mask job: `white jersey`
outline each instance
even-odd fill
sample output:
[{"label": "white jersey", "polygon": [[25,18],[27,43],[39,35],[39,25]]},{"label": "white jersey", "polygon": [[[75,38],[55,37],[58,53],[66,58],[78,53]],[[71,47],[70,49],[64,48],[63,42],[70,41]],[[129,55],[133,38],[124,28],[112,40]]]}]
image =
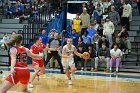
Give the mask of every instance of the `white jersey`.
[{"label": "white jersey", "polygon": [[[62,56],[62,62],[63,66],[67,66],[65,67],[70,66],[73,64],[74,64],[74,57],[68,58],[63,58]],[[66,45],[62,48],[66,50],[66,53],[69,57],[69,55],[74,54],[74,52],[75,46],[73,44],[70,50],[67,45]]]}]

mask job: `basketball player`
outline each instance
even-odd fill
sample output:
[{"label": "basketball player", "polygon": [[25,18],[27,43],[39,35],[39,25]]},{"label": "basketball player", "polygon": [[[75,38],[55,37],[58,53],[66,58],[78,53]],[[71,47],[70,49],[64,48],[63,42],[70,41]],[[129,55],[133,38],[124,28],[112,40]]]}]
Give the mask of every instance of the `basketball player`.
[{"label": "basketball player", "polygon": [[75,54],[80,57],[82,57],[82,54],[77,52],[76,48],[73,44],[72,46],[72,39],[70,38],[67,39],[67,44],[63,47],[62,52],[62,63],[63,67],[65,70],[67,76],[69,80],[68,83],[70,85],[72,85],[72,79],[71,81],[70,70],[74,79],[74,74],[76,70],[74,60],[74,56],[73,58],[74,54]]},{"label": "basketball player", "polygon": [[[34,70],[34,72],[31,77],[29,81],[29,87],[32,88],[33,88],[33,87],[32,83],[36,76],[42,75],[45,74],[44,59],[40,59],[40,60],[33,58],[32,59],[32,63]],[[39,36],[35,36],[34,41],[35,39],[35,43],[31,46],[30,51],[35,54],[39,54],[43,53],[44,48],[45,49],[50,50],[55,50],[51,48],[46,48],[46,47],[42,42],[41,44],[42,40]]]},{"label": "basketball player", "polygon": [[5,93],[12,87],[19,82],[21,83],[21,88],[23,93],[27,93],[27,85],[29,81],[30,76],[30,72],[27,66],[27,56],[29,56],[33,58],[40,59],[44,58],[43,57],[43,55],[34,54],[29,51],[29,49],[25,48],[27,47],[21,46],[22,40],[22,36],[20,35],[15,35],[15,38],[6,43],[7,47],[12,46],[14,46],[10,49],[11,65],[10,74],[8,75],[3,83],[3,84],[0,90],[0,93]]}]

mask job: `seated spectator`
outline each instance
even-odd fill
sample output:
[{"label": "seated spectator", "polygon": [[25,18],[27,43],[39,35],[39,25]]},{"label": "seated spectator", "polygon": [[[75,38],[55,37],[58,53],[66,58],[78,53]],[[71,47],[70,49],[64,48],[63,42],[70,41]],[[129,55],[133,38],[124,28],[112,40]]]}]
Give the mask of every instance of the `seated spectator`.
[{"label": "seated spectator", "polygon": [[3,41],[4,43],[9,41],[10,37],[9,38],[8,33],[5,33],[3,37]]},{"label": "seated spectator", "polygon": [[121,62],[122,52],[119,48],[118,44],[114,44],[114,48],[110,50],[111,59],[110,62],[110,72],[112,72],[113,63],[115,62],[116,64],[116,71],[114,72],[118,73],[119,69],[118,71],[120,63]]},{"label": "seated spectator", "polygon": [[107,48],[109,48],[109,42],[107,40],[105,35],[104,34],[101,38],[100,40],[99,38],[98,45],[98,49],[102,48],[102,43],[105,43]]},{"label": "seated spectator", "polygon": [[75,47],[79,48],[77,47],[81,45],[84,47],[84,51],[86,48],[86,46],[84,42],[83,43],[83,38],[81,37],[79,37],[77,42],[77,46]]},{"label": "seated spectator", "polygon": [[0,40],[0,48],[3,48],[3,50],[5,46],[4,43],[8,42],[10,39],[7,33],[5,33],[2,40]]},{"label": "seated spectator", "polygon": [[89,26],[90,29],[93,29],[91,28],[95,29],[96,32],[97,30],[99,26],[99,25],[96,20],[95,20],[91,21],[91,22]]},{"label": "seated spectator", "polygon": [[76,46],[77,45],[77,41],[79,36],[78,33],[77,34],[75,29],[72,30],[72,35],[73,45]]},{"label": "seated spectator", "polygon": [[[80,56],[75,56],[75,60],[76,68],[79,68],[79,66],[82,72],[84,70],[84,66],[85,60],[84,59],[79,57]],[[81,43],[81,45],[79,45],[77,49],[78,53],[84,53],[84,47]]]},{"label": "seated spectator", "polygon": [[98,65],[104,63],[105,63],[106,67],[105,71],[108,72],[109,72],[109,66],[110,56],[110,52],[109,48],[107,48],[105,43],[102,43],[102,48],[99,49],[97,55],[97,57],[95,59],[95,71],[94,69],[95,72],[98,71]]},{"label": "seated spectator", "polygon": [[25,8],[25,9],[24,13],[20,16],[20,23],[24,22],[22,21],[24,20],[28,20],[30,16],[31,12],[32,13],[30,8],[28,4]]},{"label": "seated spectator", "polygon": [[95,35],[93,35],[91,39],[91,43],[95,45],[96,47],[97,52],[98,50],[98,43],[101,38],[101,37],[98,33],[100,32],[96,32]]},{"label": "seated spectator", "polygon": [[123,41],[127,48],[129,53],[131,53],[131,43],[128,37],[129,35],[125,26],[123,26],[119,34],[118,35]]},{"label": "seated spectator", "polygon": [[86,60],[85,61],[84,66],[85,70],[87,70],[87,66],[89,63],[91,67],[91,71],[93,71],[94,67],[94,63],[96,55],[96,50],[94,49],[94,45],[92,44],[88,44],[88,51],[87,51],[90,55],[90,59]]},{"label": "seated spectator", "polygon": [[126,47],[126,46],[123,41],[120,37],[116,37],[115,41],[112,45],[112,46],[111,50],[114,46],[114,44],[118,44],[120,50],[124,53],[127,48]]},{"label": "seated spectator", "polygon": [[83,40],[83,42],[86,44],[90,44],[91,42],[91,37],[89,36],[87,31],[86,30],[82,36]]}]

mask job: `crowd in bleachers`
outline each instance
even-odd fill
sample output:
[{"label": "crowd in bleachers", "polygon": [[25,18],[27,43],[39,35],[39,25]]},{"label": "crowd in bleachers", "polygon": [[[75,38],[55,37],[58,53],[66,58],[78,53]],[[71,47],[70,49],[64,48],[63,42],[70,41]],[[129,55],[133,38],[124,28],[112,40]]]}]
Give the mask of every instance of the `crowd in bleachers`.
[{"label": "crowd in bleachers", "polygon": [[[77,14],[75,18],[72,21],[72,33],[67,33],[69,38],[70,36],[73,40],[73,45],[75,45],[79,53],[89,52],[90,56],[90,60],[85,60],[76,56],[75,57],[75,63],[78,69],[85,70],[90,66],[91,71],[98,71],[99,64],[101,63],[105,63],[105,71],[107,72],[112,71],[113,63],[114,61],[116,64],[116,70],[114,71],[118,72],[118,69],[121,64],[121,61],[126,52],[131,53],[131,43],[129,39],[129,35],[127,31],[129,31],[129,22],[131,21],[132,17],[132,9],[136,7],[134,7],[130,3],[130,1],[126,0],[120,0],[122,1],[117,0],[113,1],[113,0],[100,0],[93,2],[89,2],[89,4],[83,2],[82,7],[77,10]],[[131,2],[136,3],[135,1],[131,1]],[[63,45],[65,45],[65,41]]]}]

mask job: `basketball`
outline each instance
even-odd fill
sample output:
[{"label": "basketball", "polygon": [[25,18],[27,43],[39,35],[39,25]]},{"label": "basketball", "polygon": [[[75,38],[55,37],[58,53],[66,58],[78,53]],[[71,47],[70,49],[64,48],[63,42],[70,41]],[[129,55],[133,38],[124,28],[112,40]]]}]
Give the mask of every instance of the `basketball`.
[{"label": "basketball", "polygon": [[90,54],[88,52],[84,52],[82,55],[82,58],[85,59],[89,59],[90,58]]}]

